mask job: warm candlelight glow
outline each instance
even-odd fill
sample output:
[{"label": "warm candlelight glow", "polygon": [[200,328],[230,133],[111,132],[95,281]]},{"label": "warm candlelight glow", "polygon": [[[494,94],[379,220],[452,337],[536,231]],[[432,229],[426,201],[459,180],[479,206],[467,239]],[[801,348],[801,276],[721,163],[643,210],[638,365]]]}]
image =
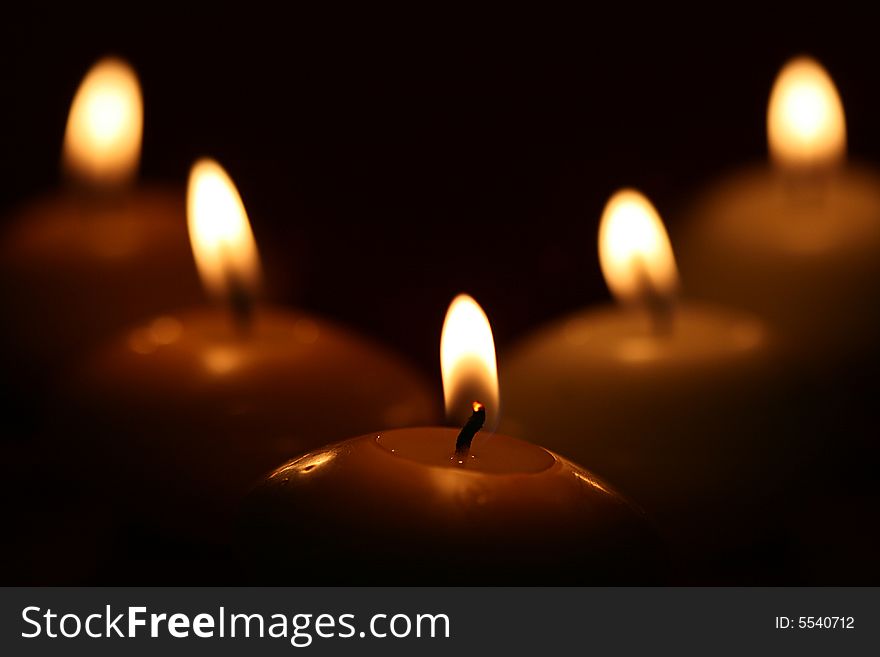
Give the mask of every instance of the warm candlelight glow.
[{"label": "warm candlelight glow", "polygon": [[767,117],[767,126],[770,155],[775,162],[784,167],[807,167],[812,168],[832,165],[845,158],[846,142],[846,128],[842,102],[832,79],[819,63],[809,57],[799,57],[787,62],[776,79],[770,98]]},{"label": "warm candlelight glow", "polygon": [[[190,239],[199,272],[204,285],[211,294],[221,298],[239,292],[255,295],[260,281],[260,270],[258,253],[244,205],[234,184],[223,168],[215,160],[201,159],[194,164],[190,173],[187,197],[187,214]],[[233,291],[232,286],[241,288]]]},{"label": "warm candlelight glow", "polygon": [[125,62],[116,58],[104,58],[96,63],[88,72],[73,99],[66,128],[63,150],[63,164],[70,175],[79,180],[98,185],[114,185],[127,182],[136,174],[140,157],[143,127],[143,104],[140,86],[135,71]]},{"label": "warm candlelight glow", "polygon": [[307,475],[317,471],[323,466],[329,464],[338,454],[338,450],[329,448],[322,451],[312,452],[288,462],[274,471],[270,476],[271,479],[276,479],[288,477],[295,475]]},{"label": "warm candlelight glow", "polygon": [[498,417],[499,401],[497,366],[494,341],[489,321],[483,310],[472,297],[462,294],[455,298],[448,309],[442,332],[440,349],[442,377],[447,418],[454,424],[463,424],[476,409],[478,403],[486,407],[488,419],[485,426],[489,429],[495,426]]},{"label": "warm candlelight glow", "polygon": [[678,275],[675,260],[669,239],[660,216],[649,200],[637,190],[625,189],[614,194],[605,206],[599,227],[599,255],[601,268],[607,284],[614,295],[621,302],[647,303],[650,297],[670,299],[678,289]]}]

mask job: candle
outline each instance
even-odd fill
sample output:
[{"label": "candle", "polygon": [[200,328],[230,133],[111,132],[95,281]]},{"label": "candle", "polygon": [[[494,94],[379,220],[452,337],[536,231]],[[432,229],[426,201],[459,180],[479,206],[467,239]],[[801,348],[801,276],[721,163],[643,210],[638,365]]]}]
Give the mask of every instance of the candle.
[{"label": "candle", "polygon": [[[787,480],[785,461],[771,474],[767,464],[781,461],[781,446],[766,438],[777,419],[775,347],[769,332],[754,316],[722,307],[678,299],[679,281],[672,248],[658,213],[648,199],[635,190],[622,190],[611,197],[604,210],[599,231],[599,255],[603,274],[619,305],[579,311],[545,326],[513,347],[502,365],[502,383],[506,392],[505,429],[571,456],[632,496],[656,521],[680,559],[684,578],[700,578],[739,546],[752,540],[766,516],[754,510],[756,501],[772,493]],[[796,462],[797,453],[786,456]]]},{"label": "candle", "polygon": [[[73,378],[69,388],[76,418],[94,438],[91,451],[100,471],[96,480],[99,494],[112,484],[122,512],[146,527],[223,543],[228,513],[252,483],[291,451],[303,450],[355,432],[428,421],[434,417],[434,405],[422,378],[394,355],[347,330],[307,313],[256,303],[261,279],[258,254],[243,202],[227,173],[214,160],[201,160],[194,164],[189,179],[188,216],[193,249],[206,290],[229,307],[196,307],[144,321],[96,350]],[[196,512],[179,513],[182,507]]]},{"label": "candle", "polygon": [[[474,300],[461,294],[449,308],[441,342],[441,365],[448,418],[469,417],[461,431],[434,426],[374,432],[325,447],[290,460],[267,476],[247,500],[240,525],[241,548],[250,566],[269,581],[294,581],[298,583],[445,584],[649,583],[656,580],[661,559],[654,535],[640,512],[587,470],[539,446],[499,434],[477,433],[485,421],[490,429],[498,417],[498,390],[494,348],[488,319]],[[472,393],[488,403],[467,400]]]},{"label": "candle", "polygon": [[[877,339],[880,325],[880,172],[872,166],[847,160],[847,130],[842,101],[828,72],[814,59],[800,57],[785,63],[772,88],[767,113],[767,136],[771,163],[738,170],[706,189],[690,210],[690,222],[683,236],[682,270],[691,274],[695,294],[752,310],[773,324],[794,382],[789,396],[796,400],[789,421],[802,436],[818,442],[811,468],[803,471],[799,504],[804,508],[827,507],[829,490],[846,501],[847,509],[875,484],[873,468],[864,465],[878,462],[876,433],[865,429],[876,425],[877,367],[880,360]],[[824,533],[813,524],[790,543],[804,547],[786,562],[815,562],[812,552]],[[804,515],[799,513],[789,524],[802,527]],[[833,568],[813,566],[816,576]]]},{"label": "candle", "polygon": [[694,294],[751,310],[766,318],[783,335],[781,342],[797,368],[852,358],[862,360],[867,350],[873,352],[880,323],[880,307],[876,302],[880,288],[880,173],[864,165],[846,163],[846,127],[842,103],[831,78],[817,61],[801,56],[785,64],[772,89],[766,118],[771,165],[746,168],[724,179],[705,192],[691,210],[691,223],[682,240],[682,270],[689,276]]},{"label": "candle", "polygon": [[0,289],[4,305],[3,339],[7,368],[22,375],[44,378],[64,368],[82,348],[149,314],[190,303],[198,297],[198,283],[186,243],[183,191],[166,187],[134,185],[141,152],[143,109],[141,91],[135,72],[122,60],[108,58],[98,61],[87,74],[73,100],[65,133],[62,160],[69,184],[66,189],[26,204],[8,223],[0,239]]}]

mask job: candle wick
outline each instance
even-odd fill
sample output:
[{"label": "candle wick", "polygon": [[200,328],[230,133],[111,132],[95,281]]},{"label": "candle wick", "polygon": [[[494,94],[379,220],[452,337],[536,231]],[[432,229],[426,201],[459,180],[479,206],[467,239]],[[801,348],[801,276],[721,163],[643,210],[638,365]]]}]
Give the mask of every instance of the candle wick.
[{"label": "candle wick", "polygon": [[245,280],[232,262],[229,244],[223,242],[221,246],[220,255],[227,286],[226,300],[229,306],[234,323],[236,328],[241,335],[249,334],[252,323],[254,299]]},{"label": "candle wick", "polygon": [[642,257],[638,256],[634,260],[633,264],[639,289],[639,302],[647,312],[650,322],[652,334],[658,337],[666,337],[672,334],[674,314],[674,295],[661,293],[652,282]]},{"label": "candle wick", "polygon": [[133,185],[131,180],[124,180],[113,182],[107,181],[97,182],[86,180],[79,176],[67,172],[64,176],[63,184],[73,197],[77,203],[84,207],[110,211],[115,210],[124,205]]},{"label": "candle wick", "polygon": [[128,187],[120,185],[95,186],[76,181],[67,183],[74,205],[79,212],[80,217],[84,223],[91,223],[111,214],[115,219],[118,215],[127,213]]},{"label": "candle wick", "polygon": [[227,298],[236,327],[243,334],[249,332],[252,323],[253,313],[253,298],[240,276],[237,275],[233,267],[227,267],[226,272],[228,293]]},{"label": "candle wick", "polygon": [[454,459],[460,467],[464,467],[468,458],[472,441],[477,432],[483,427],[486,417],[485,407],[479,402],[473,402],[473,413],[463,427],[456,440]]}]

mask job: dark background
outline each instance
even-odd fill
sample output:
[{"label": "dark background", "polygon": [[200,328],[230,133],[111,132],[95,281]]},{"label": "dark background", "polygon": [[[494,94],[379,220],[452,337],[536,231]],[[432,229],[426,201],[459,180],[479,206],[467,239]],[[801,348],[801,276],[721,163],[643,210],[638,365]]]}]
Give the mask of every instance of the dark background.
[{"label": "dark background", "polygon": [[264,255],[284,268],[273,272],[276,296],[335,318],[388,343],[436,377],[439,332],[447,304],[461,290],[473,294],[489,313],[503,359],[504,345],[554,315],[608,298],[597,264],[595,234],[602,207],[609,194],[622,185],[636,185],[655,201],[675,240],[678,214],[694,192],[729,168],[765,157],[765,105],[775,73],[789,56],[809,52],[825,64],[838,86],[846,108],[851,156],[880,161],[878,51],[873,17],[852,15],[835,2],[812,15],[805,6],[727,10],[720,7],[652,13],[625,4],[615,12],[587,9],[574,13],[408,9],[285,9],[275,14],[241,4],[161,11],[122,5],[100,10],[42,8],[38,15],[7,17],[0,33],[3,99],[0,105],[0,208],[6,209],[57,184],[60,147],[70,101],[85,71],[99,57],[110,52],[128,58],[141,76],[146,106],[142,177],[184,183],[191,161],[204,154],[218,158],[239,186]]}]

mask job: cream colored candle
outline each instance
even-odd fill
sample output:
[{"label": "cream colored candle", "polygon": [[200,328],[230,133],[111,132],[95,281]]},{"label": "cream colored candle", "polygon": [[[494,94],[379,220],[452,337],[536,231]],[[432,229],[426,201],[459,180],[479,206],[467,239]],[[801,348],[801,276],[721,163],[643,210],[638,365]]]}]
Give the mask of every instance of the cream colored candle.
[{"label": "cream colored candle", "polygon": [[[258,254],[242,200],[226,172],[213,160],[201,160],[194,165],[189,184],[189,221],[195,255],[207,290],[232,308],[195,307],[142,322],[130,328],[92,354],[68,387],[76,419],[93,439],[92,445],[72,445],[81,463],[83,452],[91,453],[100,473],[95,482],[101,490],[111,482],[120,513],[139,520],[146,530],[173,528],[176,535],[193,535],[220,542],[225,539],[229,515],[250,485],[286,455],[355,433],[432,421],[435,416],[433,398],[420,376],[394,355],[347,330],[305,312],[276,308],[256,302],[261,279]],[[181,514],[175,510],[185,507],[195,512]]]},{"label": "cream colored candle", "polygon": [[747,509],[786,480],[785,467],[775,472],[767,463],[779,464],[783,446],[772,441],[778,376],[773,336],[756,317],[727,308],[677,299],[679,284],[673,253],[660,217],[647,199],[633,189],[615,193],[604,210],[600,230],[600,257],[603,273],[619,304],[580,311],[549,324],[515,345],[501,361],[501,376],[506,402],[502,431],[534,440],[589,466],[600,476],[629,494],[654,518],[688,568],[701,569],[707,561],[752,539],[756,530]]},{"label": "cream colored candle", "polygon": [[748,309],[766,318],[781,333],[781,343],[799,368],[852,358],[861,359],[866,351],[875,351],[880,315],[880,172],[870,167],[846,162],[846,127],[842,103],[831,78],[815,60],[803,57],[788,62],[779,74],[770,97],[766,119],[771,165],[754,166],[734,173],[707,190],[693,206],[690,225],[682,240],[682,268],[695,295]]},{"label": "cream colored candle", "polygon": [[63,162],[68,188],[27,203],[8,221],[0,240],[0,288],[5,310],[2,331],[7,368],[43,379],[68,365],[83,348],[150,314],[192,303],[200,294],[197,277],[187,245],[183,189],[135,183],[140,158],[143,126],[143,102],[137,76],[128,64],[112,57],[97,62],[87,74],[73,100],[64,139]]},{"label": "cream colored candle", "polygon": [[[375,432],[304,454],[274,469],[248,499],[240,527],[240,541],[249,568],[269,583],[357,584],[647,584],[659,582],[663,572],[663,552],[643,514],[588,471],[544,448],[503,435],[481,432],[467,448],[457,449],[466,430],[475,431],[474,418],[487,410],[490,421],[498,416],[498,392],[494,347],[487,317],[472,298],[462,295],[452,303],[444,325],[441,358],[447,414],[451,419],[472,416],[462,431],[431,426]],[[493,407],[485,409],[467,398],[472,393]],[[306,566],[291,567],[291,554]]]}]

